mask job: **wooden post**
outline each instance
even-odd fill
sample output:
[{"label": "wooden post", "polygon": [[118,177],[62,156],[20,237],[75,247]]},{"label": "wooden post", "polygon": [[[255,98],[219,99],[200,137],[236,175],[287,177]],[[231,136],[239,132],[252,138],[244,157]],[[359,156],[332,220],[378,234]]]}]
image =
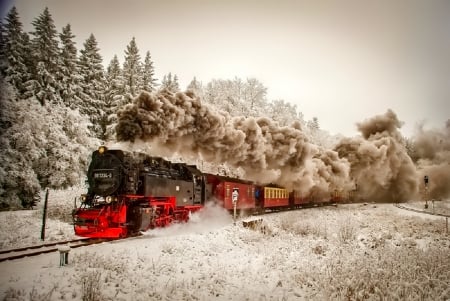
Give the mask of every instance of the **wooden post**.
[{"label": "wooden post", "polygon": [[43,217],[41,233],[41,240],[44,241],[45,239],[45,229],[46,223],[47,207],[48,201],[49,191],[47,188],[46,192],[44,205],[43,212]]},{"label": "wooden post", "polygon": [[448,236],[448,217],[446,217],[446,233]]}]

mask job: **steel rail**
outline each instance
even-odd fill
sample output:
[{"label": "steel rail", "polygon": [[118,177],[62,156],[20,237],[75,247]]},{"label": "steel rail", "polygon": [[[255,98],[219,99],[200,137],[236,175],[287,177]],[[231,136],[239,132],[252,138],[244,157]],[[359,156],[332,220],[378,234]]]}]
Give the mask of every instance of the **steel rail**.
[{"label": "steel rail", "polygon": [[47,244],[45,244],[6,250],[1,251],[0,256],[0,262],[34,256],[58,251],[60,247],[65,246],[71,248],[77,248],[91,245],[109,241],[118,240],[116,239],[96,239],[84,238],[82,239],[77,239]]}]

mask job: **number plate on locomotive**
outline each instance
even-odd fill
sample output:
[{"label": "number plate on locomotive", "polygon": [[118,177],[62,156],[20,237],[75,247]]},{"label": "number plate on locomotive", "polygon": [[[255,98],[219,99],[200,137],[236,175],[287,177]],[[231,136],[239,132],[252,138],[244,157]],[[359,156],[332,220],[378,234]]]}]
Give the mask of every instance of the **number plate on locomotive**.
[{"label": "number plate on locomotive", "polygon": [[113,178],[113,176],[112,172],[95,172],[93,175],[95,179],[106,179]]}]

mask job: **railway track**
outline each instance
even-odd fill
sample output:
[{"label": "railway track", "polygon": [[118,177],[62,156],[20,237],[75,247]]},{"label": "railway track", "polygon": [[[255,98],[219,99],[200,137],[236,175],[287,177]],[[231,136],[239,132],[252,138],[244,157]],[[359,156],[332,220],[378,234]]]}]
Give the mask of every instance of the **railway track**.
[{"label": "railway track", "polygon": [[398,208],[415,212],[425,214],[437,216],[441,216],[446,218],[450,218],[450,214],[446,214],[436,213],[426,211],[413,208],[408,207],[403,205],[398,204],[394,204],[394,206],[396,206]]},{"label": "railway track", "polygon": [[18,248],[14,249],[0,250],[0,262],[5,261],[40,255],[41,254],[49,253],[58,251],[61,247],[69,247],[70,249],[86,246],[113,240],[111,239],[97,239],[83,238],[81,239],[77,239],[44,244],[25,247]]}]

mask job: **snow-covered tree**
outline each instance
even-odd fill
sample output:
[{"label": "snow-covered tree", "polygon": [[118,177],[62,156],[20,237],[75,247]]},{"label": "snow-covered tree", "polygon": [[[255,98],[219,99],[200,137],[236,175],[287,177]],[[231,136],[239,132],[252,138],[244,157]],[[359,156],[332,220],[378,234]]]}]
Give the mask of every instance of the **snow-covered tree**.
[{"label": "snow-covered tree", "polygon": [[151,56],[149,51],[147,51],[145,56],[142,79],[142,89],[148,92],[152,92],[156,90],[157,84],[157,80],[155,77],[155,72],[153,62],[151,59]]},{"label": "snow-covered tree", "polygon": [[166,89],[172,92],[176,92],[180,91],[178,80],[178,76],[176,74],[172,76],[172,73],[170,72],[166,75],[164,75],[161,86],[161,89]]},{"label": "snow-covered tree", "polygon": [[22,25],[16,7],[13,7],[6,16],[6,22],[3,26],[2,31],[2,49],[1,72],[6,75],[7,81],[13,85],[19,92],[21,94],[25,92],[25,83],[30,77],[30,66],[27,66],[27,61],[26,57],[30,57],[29,48],[29,39],[27,34],[23,32]]},{"label": "snow-covered tree", "polygon": [[244,86],[243,97],[244,101],[249,104],[249,108],[250,112],[255,112],[255,115],[266,111],[267,101],[266,97],[267,93],[267,89],[261,82],[254,78],[248,78]]},{"label": "snow-covered tree", "polygon": [[134,36],[130,42],[125,51],[125,60],[123,66],[123,75],[126,93],[130,93],[133,98],[137,95],[143,87],[142,68],[141,58],[140,57],[138,48],[135,41]]},{"label": "snow-covered tree", "polygon": [[320,129],[319,122],[317,117],[313,117],[312,119],[307,122],[307,126],[310,130],[312,132],[316,131]]},{"label": "snow-covered tree", "polygon": [[57,31],[52,17],[47,7],[45,8],[43,13],[38,16],[32,23],[34,27],[34,31],[32,32],[33,38],[31,41],[31,53],[35,66],[32,72],[32,78],[31,93],[38,99],[41,104],[45,104],[47,102],[57,103],[61,101],[59,93],[62,89],[59,82],[56,77],[60,71],[61,65],[59,59],[60,50],[59,49],[57,37]]},{"label": "snow-covered tree", "polygon": [[196,77],[194,77],[192,81],[191,81],[187,87],[187,90],[192,90],[198,96],[202,98],[204,97],[204,92],[203,87],[201,82],[196,79]]},{"label": "snow-covered tree", "polygon": [[246,112],[248,111],[245,107],[242,100],[243,86],[242,80],[235,78],[234,80],[230,80],[214,79],[206,85],[204,97],[205,101],[212,104],[216,107],[229,113],[233,116],[243,115],[247,115]]},{"label": "snow-covered tree", "polygon": [[115,137],[114,129],[117,118],[116,113],[118,108],[124,105],[128,99],[125,94],[125,86],[121,68],[116,54],[111,61],[107,68],[106,77],[106,83],[105,102],[103,115],[101,121],[101,123],[103,134],[102,140],[108,140],[112,137]]},{"label": "snow-covered tree", "polygon": [[61,104],[47,104],[43,106],[35,97],[25,100],[17,100],[13,87],[1,79],[0,86],[0,125],[2,129],[0,133],[0,142],[2,146],[0,150],[0,198],[8,201],[9,205],[14,208],[30,204],[35,201],[42,188],[62,188],[73,185],[78,184],[86,169],[89,152],[97,144],[95,139],[91,139],[87,127],[88,121],[86,117],[81,116],[77,110],[73,110]]},{"label": "snow-covered tree", "polygon": [[232,80],[213,80],[206,85],[204,96],[205,100],[211,103],[234,116],[254,116],[256,117],[265,116],[267,111],[266,88],[257,80],[252,78],[245,81],[236,77]]},{"label": "snow-covered tree", "polygon": [[79,66],[78,62],[77,51],[74,40],[75,36],[72,33],[70,24],[67,24],[59,35],[61,42],[61,49],[60,53],[61,63],[60,73],[57,78],[60,83],[61,88],[60,95],[64,104],[74,109],[80,106],[81,100],[82,89],[80,85],[81,77],[79,73]]},{"label": "snow-covered tree", "polygon": [[303,119],[303,115],[297,111],[297,106],[283,100],[275,100],[268,103],[268,114],[270,118],[278,122],[280,126],[289,126],[295,122],[299,122],[302,126],[306,125]]},{"label": "snow-covered tree", "polygon": [[2,20],[0,20],[0,76],[1,76],[5,77],[6,75],[7,61],[5,47],[6,49],[5,29]]},{"label": "snow-covered tree", "polygon": [[102,63],[102,58],[99,52],[100,51],[95,37],[92,33],[83,45],[85,47],[80,50],[81,55],[79,60],[80,66],[80,73],[82,77],[81,86],[83,90],[82,102],[79,109],[82,114],[90,117],[92,124],[91,129],[97,137],[102,137],[102,130],[99,121],[101,119],[104,103],[105,82],[104,71]]}]

